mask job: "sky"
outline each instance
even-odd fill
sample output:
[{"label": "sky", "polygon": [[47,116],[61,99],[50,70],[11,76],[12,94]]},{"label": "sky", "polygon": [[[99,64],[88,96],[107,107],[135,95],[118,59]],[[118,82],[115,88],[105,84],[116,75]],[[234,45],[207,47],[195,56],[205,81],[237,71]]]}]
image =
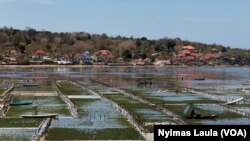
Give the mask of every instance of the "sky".
[{"label": "sky", "polygon": [[130,37],[146,37],[150,39],[158,39],[166,37],[171,38],[179,38],[186,40],[212,44],[214,43],[237,48],[245,48],[250,49],[250,0],[0,0],[0,28],[5,26],[20,29],[27,27],[34,28],[38,30],[45,30],[55,32],[80,32],[82,31],[97,34],[105,33],[110,36],[116,36],[118,35]]}]

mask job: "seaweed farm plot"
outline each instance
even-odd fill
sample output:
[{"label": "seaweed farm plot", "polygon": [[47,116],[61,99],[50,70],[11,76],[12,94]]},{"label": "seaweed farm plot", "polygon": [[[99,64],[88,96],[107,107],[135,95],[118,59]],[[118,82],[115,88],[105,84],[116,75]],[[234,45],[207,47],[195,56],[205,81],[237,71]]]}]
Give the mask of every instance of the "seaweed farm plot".
[{"label": "seaweed farm plot", "polygon": [[205,92],[216,95],[221,96],[222,96],[229,97],[227,98],[234,100],[232,99],[244,98],[244,100],[250,100],[250,94],[247,94],[243,92],[234,90],[221,90],[216,89],[212,90],[206,90]]},{"label": "seaweed farm plot", "polygon": [[236,110],[244,112],[250,115],[250,105],[248,104],[239,104],[235,105],[228,105],[227,107],[231,109],[236,109]]},{"label": "seaweed farm plot", "polygon": [[181,92],[183,91],[174,92],[176,91],[163,91],[147,89],[142,89],[136,88],[138,89],[126,89],[126,91],[142,98],[157,104],[169,104],[174,103],[172,104],[179,103],[185,103],[183,104],[192,103],[221,103],[223,102],[215,99],[206,98],[206,97],[191,93],[192,92],[185,91]]},{"label": "seaweed farm plot", "polygon": [[32,138],[32,136],[35,132],[37,128],[33,127],[34,128],[18,128],[14,127],[16,128],[0,128],[0,140],[3,141],[18,141],[16,140],[23,141],[30,141]]},{"label": "seaweed farm plot", "polygon": [[60,89],[64,95],[70,96],[74,95],[78,96],[77,95],[79,96],[80,95],[90,95],[89,93],[81,88],[76,86],[77,85],[74,85],[71,83],[67,81],[58,81],[58,82]]},{"label": "seaweed farm plot", "polygon": [[18,140],[23,141],[29,141],[33,138],[32,137],[37,129],[37,128],[42,121],[41,119],[32,119],[14,118],[2,118],[4,119],[0,119],[0,140],[7,141],[14,141]]},{"label": "seaweed farm plot", "polygon": [[153,131],[153,126],[151,125],[158,124],[176,124],[172,118],[171,116],[165,114],[160,112],[153,107],[149,106],[150,105],[143,104],[134,100],[130,99],[130,98],[125,96],[121,94],[105,94],[105,98],[106,97],[114,101],[120,105],[122,107],[127,110],[130,114],[134,116],[136,120],[140,122],[147,130],[151,132]]},{"label": "seaweed farm plot", "polygon": [[[212,125],[220,125],[225,124],[223,125],[232,124],[248,124],[250,123],[250,119],[248,117],[232,112],[229,111],[215,104],[195,104],[195,108],[197,109],[197,113],[201,115],[201,116],[216,115],[216,118],[198,118],[200,119],[193,118],[187,119],[187,122],[189,122],[189,124],[196,124],[200,125],[202,124],[207,125],[211,124]],[[185,109],[187,106],[187,104],[165,104],[164,106],[177,114],[181,115],[184,117],[186,116]]]},{"label": "seaweed farm plot", "polygon": [[96,92],[108,94],[113,93],[117,93],[111,88],[109,88],[99,84],[100,83],[96,83],[88,79],[83,80],[85,81],[78,81],[80,84],[89,88],[92,90],[94,90]]},{"label": "seaweed farm plot", "polygon": [[87,84],[89,88],[93,89],[94,88],[96,90],[105,97],[115,102],[120,106],[127,110],[130,114],[134,116],[136,120],[140,122],[140,124],[150,131],[152,131],[152,125],[155,124],[176,124],[175,122],[170,115],[167,115],[158,111],[155,107],[144,104],[130,98],[118,92],[114,91],[110,88],[99,85],[91,86],[91,82],[87,80],[85,81],[81,81],[81,84]]},{"label": "seaweed farm plot", "polygon": [[13,103],[21,101],[32,101],[32,104],[28,105],[12,106],[11,107],[7,114],[7,117],[20,117],[23,115],[36,115],[53,114],[57,114],[60,116],[70,116],[67,106],[60,98],[56,96],[44,97],[25,96],[15,96],[13,100]]},{"label": "seaweed farm plot", "polygon": [[234,125],[232,124],[239,125],[246,125],[250,124],[250,120],[249,117],[243,116],[236,113],[231,112],[215,105],[207,106],[209,105],[201,105],[197,107],[199,107],[203,110],[211,112],[217,115],[219,117],[215,120],[200,120],[199,124],[204,124],[209,125],[207,124],[218,125]]},{"label": "seaweed farm plot", "polygon": [[[196,108],[200,112],[198,112],[200,116],[203,116],[207,118],[193,119],[187,119],[188,124],[231,124],[231,122],[235,120],[236,123],[241,124],[246,124],[250,123],[250,119],[245,116],[242,116],[242,115],[225,109],[217,105],[222,103],[222,101],[207,98],[200,95],[192,94],[194,93],[182,92],[156,92],[148,90],[147,91],[140,89],[128,90],[131,93],[156,104],[160,104],[171,111],[172,111],[178,115],[185,117],[184,112],[185,108],[187,107],[188,103],[194,103]],[[209,117],[212,115],[216,115],[216,118],[210,119]]]},{"label": "seaweed farm plot", "polygon": [[[46,136],[46,140],[143,140],[143,138],[135,128],[128,122],[126,118],[124,118],[118,110],[110,105],[106,102],[98,98],[94,99],[90,98],[91,99],[82,98],[84,99],[78,98],[76,99],[71,97],[71,101],[77,106],[80,117],[78,118],[60,118],[52,123],[49,130],[48,136]],[[77,89],[77,93],[75,90],[75,94],[81,94],[85,93],[87,91],[79,89],[75,86],[71,84],[73,86],[69,89]],[[62,91],[64,91],[66,96],[72,91],[67,91],[63,90],[66,87],[61,87]],[[65,84],[70,85],[69,82],[63,82],[64,84],[60,83],[61,86]]]},{"label": "seaweed farm plot", "polygon": [[[144,140],[149,138],[153,130],[153,125],[159,124],[163,125],[174,124],[184,125],[189,124],[193,125],[250,124],[250,92],[249,85],[250,75],[249,68],[231,67],[162,67],[160,68],[152,67],[80,67],[66,66],[54,67],[46,67],[42,68],[30,66],[26,68],[10,66],[4,73],[0,73],[0,104],[4,110],[4,115],[0,120],[0,140],[8,140],[12,141],[19,140],[31,140],[39,127],[48,131],[44,140]],[[51,124],[47,124],[39,117],[46,117],[50,114],[58,115],[58,120],[52,120]],[[2,100],[4,91],[6,92],[7,99]],[[14,92],[11,86],[13,86],[13,79],[16,85]],[[29,119],[21,118],[24,114]],[[205,78],[199,80],[196,78]]]},{"label": "seaweed farm plot", "polygon": [[12,93],[16,95],[31,96],[57,96],[57,94],[54,89],[51,82],[45,80],[41,81],[25,80],[18,80],[16,84],[15,91]]}]

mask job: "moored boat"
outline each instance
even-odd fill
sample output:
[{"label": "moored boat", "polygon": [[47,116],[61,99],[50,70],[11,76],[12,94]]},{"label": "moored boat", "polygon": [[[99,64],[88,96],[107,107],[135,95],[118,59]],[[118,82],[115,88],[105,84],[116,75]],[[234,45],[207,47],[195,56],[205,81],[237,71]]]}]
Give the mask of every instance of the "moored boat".
[{"label": "moored boat", "polygon": [[49,114],[45,115],[22,115],[23,118],[58,118],[58,115],[56,114]]},{"label": "moored boat", "polygon": [[38,84],[36,83],[25,83],[24,82],[23,87],[29,87],[38,86]]},{"label": "moored boat", "polygon": [[247,82],[242,83],[242,85],[250,85],[250,82],[249,81],[245,81]]},{"label": "moored boat", "polygon": [[32,101],[22,101],[18,102],[12,103],[10,105],[14,106],[25,105],[30,105],[34,102]]},{"label": "moored boat", "polygon": [[204,77],[200,77],[198,78],[193,79],[199,81],[205,80],[205,78]]}]

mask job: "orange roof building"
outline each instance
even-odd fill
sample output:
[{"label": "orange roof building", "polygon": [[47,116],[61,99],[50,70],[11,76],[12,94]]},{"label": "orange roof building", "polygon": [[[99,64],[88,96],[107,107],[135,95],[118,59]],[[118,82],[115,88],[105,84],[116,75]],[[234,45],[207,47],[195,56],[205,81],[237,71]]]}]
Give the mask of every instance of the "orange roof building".
[{"label": "orange roof building", "polygon": [[182,49],[192,50],[196,49],[194,47],[189,45],[190,46],[183,46]]},{"label": "orange roof building", "polygon": [[44,50],[40,49],[39,49],[34,53],[38,56],[46,56],[47,55]]}]

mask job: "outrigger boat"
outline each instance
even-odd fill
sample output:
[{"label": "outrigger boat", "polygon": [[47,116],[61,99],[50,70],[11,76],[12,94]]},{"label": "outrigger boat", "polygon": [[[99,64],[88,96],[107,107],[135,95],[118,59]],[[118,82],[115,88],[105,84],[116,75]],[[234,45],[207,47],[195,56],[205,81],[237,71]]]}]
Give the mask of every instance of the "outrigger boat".
[{"label": "outrigger boat", "polygon": [[202,81],[206,79],[203,77],[197,77],[199,78],[196,78],[193,80]]},{"label": "outrigger boat", "polygon": [[242,83],[242,85],[250,85],[250,82],[249,81],[245,81],[247,82]]},{"label": "outrigger boat", "polygon": [[38,84],[36,83],[25,83],[24,82],[23,87],[31,87],[38,86]]},{"label": "outrigger boat", "polygon": [[201,112],[203,111],[199,108],[195,106],[193,105],[195,104],[189,103],[185,108],[183,111],[184,117],[187,119],[212,119],[217,118],[217,115],[211,114],[205,113],[207,112]]},{"label": "outrigger boat", "polygon": [[30,105],[34,102],[32,101],[22,101],[18,102],[12,103],[9,105],[15,106],[26,105]]},{"label": "outrigger boat", "polygon": [[23,118],[56,118],[54,119],[58,118],[58,114],[48,114],[46,115],[22,115]]},{"label": "outrigger boat", "polygon": [[231,101],[230,101],[226,103],[225,103],[221,105],[229,105],[236,104],[236,103],[241,101],[245,98],[242,97],[235,100]]}]

